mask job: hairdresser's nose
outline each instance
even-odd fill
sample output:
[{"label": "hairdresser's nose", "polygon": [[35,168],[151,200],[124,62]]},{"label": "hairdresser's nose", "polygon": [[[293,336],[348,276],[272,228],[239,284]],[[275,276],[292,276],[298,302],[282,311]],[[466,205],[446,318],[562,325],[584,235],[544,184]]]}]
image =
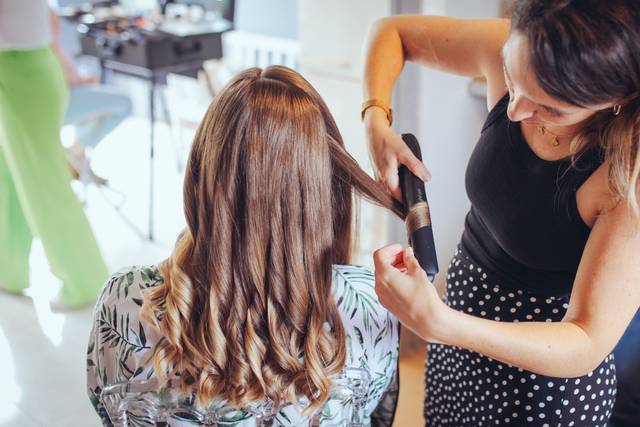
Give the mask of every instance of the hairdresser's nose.
[{"label": "hairdresser's nose", "polygon": [[511,121],[517,122],[529,119],[535,114],[536,105],[525,97],[514,92],[510,93],[510,99],[509,104],[507,110],[507,115]]}]

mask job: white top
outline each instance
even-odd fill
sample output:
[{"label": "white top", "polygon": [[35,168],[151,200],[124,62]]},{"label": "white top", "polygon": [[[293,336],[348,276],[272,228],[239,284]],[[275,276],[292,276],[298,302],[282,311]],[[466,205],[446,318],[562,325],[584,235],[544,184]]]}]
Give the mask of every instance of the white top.
[{"label": "white top", "polygon": [[0,50],[26,50],[47,47],[52,41],[52,31],[47,0],[0,0]]}]

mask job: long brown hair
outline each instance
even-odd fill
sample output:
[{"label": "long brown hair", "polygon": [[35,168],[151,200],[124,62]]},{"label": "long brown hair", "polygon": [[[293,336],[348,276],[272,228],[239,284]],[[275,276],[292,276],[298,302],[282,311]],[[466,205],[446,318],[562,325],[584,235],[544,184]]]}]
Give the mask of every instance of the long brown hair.
[{"label": "long brown hair", "polygon": [[525,35],[529,45],[529,57],[536,77],[542,88],[554,98],[581,107],[587,107],[612,103],[622,106],[619,113],[613,108],[597,112],[589,120],[573,146],[576,156],[591,148],[602,147],[609,165],[609,185],[620,200],[626,200],[636,215],[640,216],[639,190],[640,172],[640,2],[624,0],[517,0],[513,11],[512,29]]},{"label": "long brown hair", "polygon": [[281,405],[306,395],[315,409],[327,399],[331,376],[339,373],[345,362],[345,335],[338,309],[331,293],[332,265],[349,263],[354,219],[353,192],[402,215],[401,208],[388,194],[382,186],[363,172],[345,150],[338,128],[322,98],[302,76],[286,67],[274,66],[265,69],[253,68],[241,73],[214,99],[196,133],[184,180],[184,205],[187,227],[178,239],[171,256],[159,266],[165,280],[144,294],[143,317],[157,326],[163,337],[155,349],[154,367],[161,382],[177,374],[183,386],[195,389],[199,404],[205,405],[213,398],[221,398],[239,407],[266,397]]}]

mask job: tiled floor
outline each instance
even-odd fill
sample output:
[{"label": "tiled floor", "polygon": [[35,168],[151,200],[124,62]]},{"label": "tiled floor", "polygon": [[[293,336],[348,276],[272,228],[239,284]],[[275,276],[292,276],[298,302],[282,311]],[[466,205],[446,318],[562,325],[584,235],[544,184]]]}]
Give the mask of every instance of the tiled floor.
[{"label": "tiled floor", "polygon": [[0,362],[2,366],[0,373],[0,426],[93,426],[99,424],[89,405],[84,393],[84,356],[90,324],[90,309],[60,315],[52,314],[44,301],[40,304],[28,298],[2,295],[0,299]]}]

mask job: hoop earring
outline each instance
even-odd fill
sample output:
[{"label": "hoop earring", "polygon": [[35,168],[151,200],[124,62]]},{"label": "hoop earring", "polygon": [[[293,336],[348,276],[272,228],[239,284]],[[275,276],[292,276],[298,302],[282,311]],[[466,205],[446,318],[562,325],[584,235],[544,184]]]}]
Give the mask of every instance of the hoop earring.
[{"label": "hoop earring", "polygon": [[620,114],[621,110],[621,104],[617,104],[613,106],[613,113],[616,117],[617,116]]}]

